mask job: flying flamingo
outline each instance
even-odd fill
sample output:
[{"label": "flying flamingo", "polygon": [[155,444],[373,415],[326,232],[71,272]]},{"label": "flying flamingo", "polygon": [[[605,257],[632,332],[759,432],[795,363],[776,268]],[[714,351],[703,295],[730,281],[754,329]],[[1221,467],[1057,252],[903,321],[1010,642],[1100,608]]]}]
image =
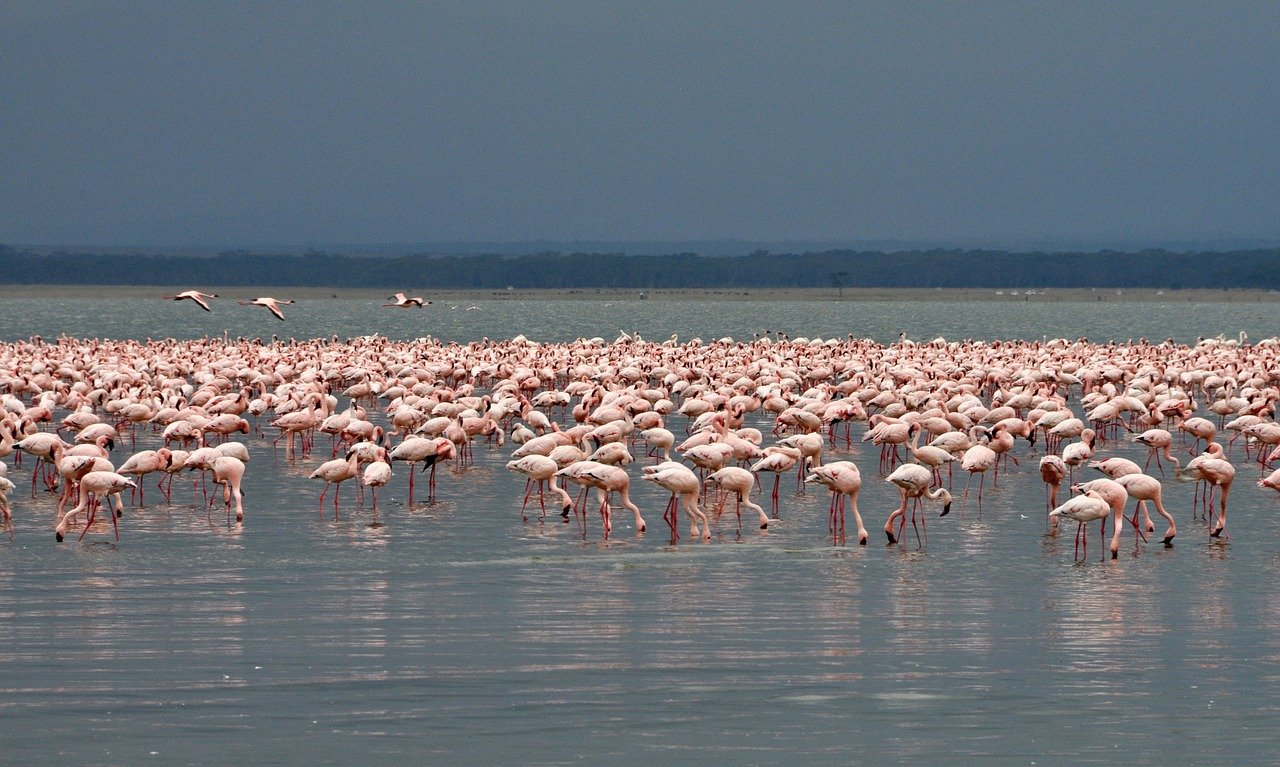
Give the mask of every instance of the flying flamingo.
[{"label": "flying flamingo", "polygon": [[[671,498],[664,513],[664,519],[671,529],[672,543],[678,540],[678,532],[677,501],[683,504],[690,519],[690,535],[694,538],[702,538],[705,542],[710,540],[710,526],[708,518],[700,509],[697,501],[700,491],[700,482],[693,472],[681,464],[672,463],[666,468],[652,472],[646,471],[642,479],[649,480],[672,493]],[[701,537],[699,523],[701,521]]]},{"label": "flying flamingo", "polygon": [[426,301],[421,297],[408,297],[404,292],[398,292],[387,299],[393,303],[382,304],[385,307],[395,307],[402,308],[421,307],[425,304],[430,305],[432,301]]},{"label": "flying flamingo", "polygon": [[193,290],[188,290],[173,296],[163,296],[162,299],[179,301],[184,299],[192,301],[208,312],[211,311],[206,299],[217,298],[218,294],[205,294],[199,291]]},{"label": "flying flamingo", "polygon": [[269,297],[260,297],[250,301],[239,301],[238,303],[243,306],[249,305],[254,306],[262,306],[266,308],[282,322],[285,318],[279,307],[285,304],[294,304],[295,300],[282,300]]}]

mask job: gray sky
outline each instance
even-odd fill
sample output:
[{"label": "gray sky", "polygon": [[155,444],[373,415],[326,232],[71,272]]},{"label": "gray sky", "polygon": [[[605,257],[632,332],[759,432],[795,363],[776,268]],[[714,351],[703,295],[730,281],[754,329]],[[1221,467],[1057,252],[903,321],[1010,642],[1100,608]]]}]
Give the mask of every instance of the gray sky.
[{"label": "gray sky", "polygon": [[998,244],[1018,241],[1280,239],[1280,3],[645,3],[60,3],[0,1],[0,243],[244,245],[472,240],[922,240]]}]

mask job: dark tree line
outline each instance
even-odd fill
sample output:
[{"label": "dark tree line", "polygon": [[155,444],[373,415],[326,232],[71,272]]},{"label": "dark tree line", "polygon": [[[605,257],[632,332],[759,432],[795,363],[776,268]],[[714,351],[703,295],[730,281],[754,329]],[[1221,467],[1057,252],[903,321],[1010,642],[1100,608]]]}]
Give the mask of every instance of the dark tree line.
[{"label": "dark tree line", "polygon": [[535,288],[807,288],[932,287],[1059,288],[1063,287],[1280,289],[1280,249],[1177,253],[1159,250],[1136,252],[1014,252],[971,250],[884,252],[839,251],[775,254],[760,251],[739,257],[706,257],[687,252],[657,256],[631,256],[615,253],[550,253],[513,257],[499,255],[372,257],[339,255],[312,251],[302,255],[258,254],[233,250],[209,258],[79,253],[34,254],[0,246],[0,284],[152,285],[161,286],[326,286],[359,288],[472,289]]}]

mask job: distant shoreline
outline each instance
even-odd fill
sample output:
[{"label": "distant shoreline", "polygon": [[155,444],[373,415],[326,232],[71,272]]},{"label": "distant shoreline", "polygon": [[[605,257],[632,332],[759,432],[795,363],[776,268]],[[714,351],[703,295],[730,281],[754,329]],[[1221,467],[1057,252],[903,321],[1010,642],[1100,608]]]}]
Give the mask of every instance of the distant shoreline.
[{"label": "distant shoreline", "polygon": [[[768,301],[875,302],[880,301],[955,302],[970,301],[1048,303],[1123,302],[1178,303],[1280,303],[1280,292],[1242,289],[1189,289],[1185,290],[1054,288],[1033,291],[984,288],[844,288],[842,293],[834,288],[717,289],[669,289],[649,290],[598,288],[503,290],[437,290],[405,289],[409,295],[419,295],[430,301],[582,300],[679,302],[684,301]],[[178,290],[169,286],[0,285],[0,299],[49,297],[143,299],[171,295]],[[300,300],[387,300],[388,290],[323,287],[220,287],[192,286],[228,299],[249,299],[263,295]]]}]

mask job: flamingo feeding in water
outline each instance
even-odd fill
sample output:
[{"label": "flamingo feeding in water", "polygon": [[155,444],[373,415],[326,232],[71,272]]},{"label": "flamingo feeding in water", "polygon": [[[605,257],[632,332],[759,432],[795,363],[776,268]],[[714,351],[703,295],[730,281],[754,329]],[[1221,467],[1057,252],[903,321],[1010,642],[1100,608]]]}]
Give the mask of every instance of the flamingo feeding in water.
[{"label": "flamingo feeding in water", "polygon": [[[55,539],[61,543],[72,519],[89,508],[89,495],[97,497],[97,502],[107,505],[117,540],[119,536],[116,514],[111,512],[109,497],[121,493],[124,489],[136,487],[134,482],[117,473],[105,471],[93,471],[84,475],[79,482],[79,501],[76,507],[66,513],[55,527]],[[85,528],[86,532],[94,516],[91,511]]]},{"label": "flamingo feeding in water", "polygon": [[1066,517],[1078,523],[1076,535],[1076,557],[1079,557],[1082,538],[1084,545],[1084,552],[1087,557],[1087,532],[1086,525],[1093,521],[1102,520],[1103,534],[1105,534],[1105,518],[1112,513],[1111,506],[1095,490],[1088,493],[1070,498],[1067,502],[1053,509],[1050,513],[1050,518]]},{"label": "flamingo feeding in water", "polygon": [[548,481],[551,480],[550,489],[562,498],[562,518],[567,521],[568,515],[573,506],[572,499],[565,490],[555,483],[553,478],[560,467],[555,460],[549,457],[534,454],[525,456],[507,463],[505,467],[526,476],[526,491],[520,508],[522,521],[527,521],[524,510],[532,494],[534,483],[537,483],[538,495],[543,518],[545,518],[545,491]]},{"label": "flamingo feeding in water", "polygon": [[868,537],[857,504],[857,497],[862,485],[860,471],[854,463],[849,461],[837,461],[813,468],[813,473],[806,477],[806,482],[817,482],[827,487],[833,493],[829,509],[829,530],[837,540],[843,541],[845,537],[845,495],[849,498],[849,505],[854,515],[859,545],[866,545]]},{"label": "flamingo feeding in water", "polygon": [[759,516],[759,529],[768,529],[769,518],[762,508],[750,500],[750,494],[755,482],[755,475],[746,469],[734,466],[726,466],[709,475],[706,480],[717,485],[727,492],[726,496],[721,500],[717,513],[717,517],[727,501],[728,494],[736,495],[735,509],[738,516],[739,528],[741,524],[741,515],[740,508],[743,504],[756,511]]},{"label": "flamingo feeding in water", "polygon": [[[943,488],[929,490],[934,478],[933,471],[927,467],[919,464],[908,463],[900,466],[885,479],[899,488],[901,498],[899,507],[890,514],[884,529],[890,544],[895,543],[894,528],[895,520],[901,519],[901,527],[905,530],[907,504],[909,499],[915,499],[917,504],[921,498],[943,502],[944,506],[940,516],[945,516],[949,513],[952,499],[950,492]],[[911,520],[919,541],[919,530],[916,526],[916,516],[913,508]]]},{"label": "flamingo feeding in water", "polygon": [[682,503],[690,519],[690,535],[694,538],[700,537],[700,529],[699,522],[701,522],[701,536],[704,541],[711,540],[709,520],[699,507],[698,502],[701,486],[696,474],[682,464],[671,462],[656,471],[646,471],[642,479],[649,480],[672,493],[663,517],[671,529],[673,544],[678,538],[677,502]]}]

